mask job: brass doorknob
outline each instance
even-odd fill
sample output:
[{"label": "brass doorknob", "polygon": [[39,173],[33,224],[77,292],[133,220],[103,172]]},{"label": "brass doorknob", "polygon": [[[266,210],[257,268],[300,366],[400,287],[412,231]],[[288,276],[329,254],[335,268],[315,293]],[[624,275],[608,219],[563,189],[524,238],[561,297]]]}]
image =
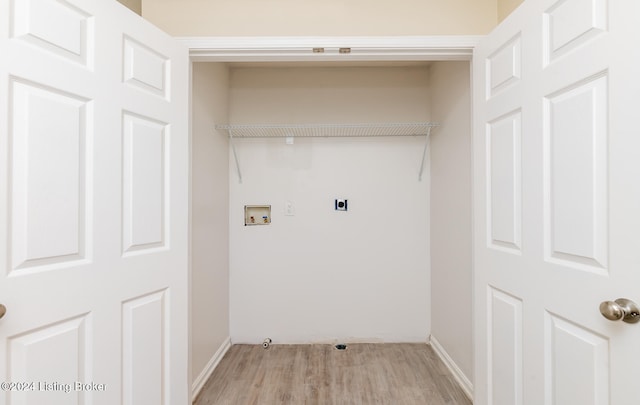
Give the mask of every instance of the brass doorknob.
[{"label": "brass doorknob", "polygon": [[2,304],[0,304],[0,320],[6,313],[6,307]]},{"label": "brass doorknob", "polygon": [[632,301],[624,298],[620,298],[613,301],[605,301],[601,303],[599,308],[602,315],[606,318],[613,321],[621,320],[627,323],[635,323],[640,322],[640,308]]}]

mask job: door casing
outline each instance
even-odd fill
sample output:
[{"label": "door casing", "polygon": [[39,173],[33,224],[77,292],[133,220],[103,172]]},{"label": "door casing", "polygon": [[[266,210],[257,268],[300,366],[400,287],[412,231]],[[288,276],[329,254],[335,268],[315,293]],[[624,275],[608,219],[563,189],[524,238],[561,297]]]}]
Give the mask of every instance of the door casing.
[{"label": "door casing", "polygon": [[[312,65],[316,63],[331,62],[332,66],[336,63],[346,63],[409,62],[426,61],[430,62],[451,61],[472,61],[474,47],[484,36],[477,36],[431,36],[379,37],[177,37],[189,50],[191,63],[208,62],[237,63],[246,62],[272,64],[293,62]],[[469,397],[473,398],[473,376],[466,376],[439,344],[433,347]],[[473,184],[471,184],[471,207],[473,207]],[[473,259],[471,264],[472,280],[474,271]],[[470,76],[473,77],[472,64],[470,62]],[[474,87],[471,80],[470,85],[470,95]],[[345,48],[349,48],[349,53],[341,53]],[[475,239],[471,229],[471,242]],[[314,52],[314,49],[322,49],[322,52]],[[473,110],[469,114],[473,118]],[[473,302],[473,295],[469,300]]]}]

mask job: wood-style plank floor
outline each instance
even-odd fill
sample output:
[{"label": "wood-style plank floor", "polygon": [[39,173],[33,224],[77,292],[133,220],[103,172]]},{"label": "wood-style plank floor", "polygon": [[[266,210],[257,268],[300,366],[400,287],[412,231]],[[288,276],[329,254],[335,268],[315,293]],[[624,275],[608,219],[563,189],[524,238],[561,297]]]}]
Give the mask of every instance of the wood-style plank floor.
[{"label": "wood-style plank floor", "polygon": [[425,344],[349,344],[347,350],[341,351],[328,345],[274,345],[265,350],[259,345],[235,345],[231,347],[203,388],[195,403],[197,405],[221,404],[228,405],[277,405],[281,404],[356,405],[381,404],[406,405],[472,405],[430,346]]}]

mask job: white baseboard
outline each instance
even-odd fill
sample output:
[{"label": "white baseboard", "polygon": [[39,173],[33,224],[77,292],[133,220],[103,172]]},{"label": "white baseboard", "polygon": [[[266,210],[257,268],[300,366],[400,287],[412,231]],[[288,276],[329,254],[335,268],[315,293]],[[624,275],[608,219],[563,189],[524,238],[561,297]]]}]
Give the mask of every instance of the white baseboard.
[{"label": "white baseboard", "polygon": [[434,336],[430,336],[429,342],[438,356],[452,373],[454,377],[469,399],[473,400],[473,384],[457,365],[438,341]]},{"label": "white baseboard", "polygon": [[229,336],[219,348],[209,361],[203,370],[200,374],[195,380],[192,385],[192,398],[195,402],[195,400],[205,384],[221,360],[227,352],[231,346],[231,340]]}]

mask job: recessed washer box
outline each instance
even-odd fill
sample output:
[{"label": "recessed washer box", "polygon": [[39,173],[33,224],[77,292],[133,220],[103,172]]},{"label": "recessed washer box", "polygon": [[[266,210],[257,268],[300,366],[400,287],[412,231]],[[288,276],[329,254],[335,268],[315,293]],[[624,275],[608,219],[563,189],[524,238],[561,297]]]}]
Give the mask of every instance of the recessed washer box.
[{"label": "recessed washer box", "polygon": [[245,205],[244,210],[244,222],[245,226],[254,225],[267,225],[271,223],[271,205]]}]

